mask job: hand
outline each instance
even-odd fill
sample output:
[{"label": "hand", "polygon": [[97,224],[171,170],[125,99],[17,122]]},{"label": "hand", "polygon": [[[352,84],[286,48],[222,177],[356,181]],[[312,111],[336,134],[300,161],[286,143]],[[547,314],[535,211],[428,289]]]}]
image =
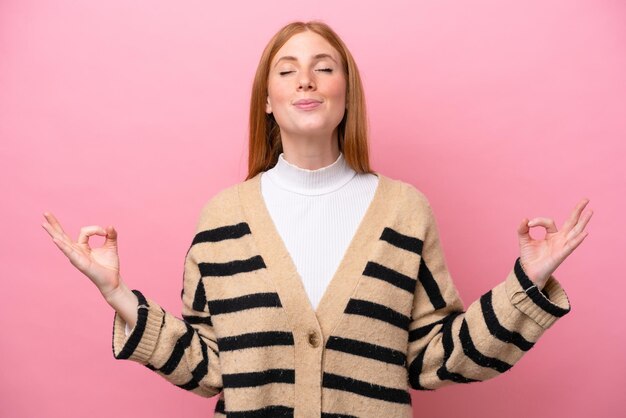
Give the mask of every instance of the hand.
[{"label": "hand", "polygon": [[[57,246],[68,258],[72,265],[88,277],[98,288],[106,300],[120,288],[118,248],[117,243],[117,233],[112,226],[105,228],[98,226],[90,226],[82,227],[77,242],[73,242],[70,237],[66,234],[57,219],[49,211],[43,214],[46,219],[42,226],[49,234]],[[88,238],[93,235],[106,236],[105,242],[101,248],[89,248]]]},{"label": "hand", "polygon": [[[520,250],[520,260],[522,267],[526,274],[537,286],[541,290],[549,278],[556,269],[580,244],[588,234],[584,229],[593,214],[593,210],[588,210],[581,216],[583,210],[589,202],[589,199],[582,199],[558,232],[553,219],[539,217],[531,220],[523,219],[518,229],[518,235]],[[530,227],[542,226],[547,230],[544,238],[540,240],[532,239],[529,233]]]}]

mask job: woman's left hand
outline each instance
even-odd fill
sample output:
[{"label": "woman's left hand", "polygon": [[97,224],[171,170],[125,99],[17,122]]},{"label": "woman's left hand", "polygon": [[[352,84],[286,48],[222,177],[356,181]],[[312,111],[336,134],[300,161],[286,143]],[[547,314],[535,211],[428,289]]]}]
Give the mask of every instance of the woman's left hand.
[{"label": "woman's left hand", "polygon": [[[520,259],[522,267],[526,274],[537,286],[541,290],[549,278],[556,269],[580,244],[588,234],[584,229],[593,214],[593,210],[588,210],[581,216],[584,208],[589,203],[589,199],[582,199],[578,204],[559,232],[553,220],[549,218],[538,217],[531,220],[524,218],[518,229],[518,236],[520,248]],[[546,228],[546,236],[542,239],[532,239],[529,233],[530,228],[540,226]]]}]

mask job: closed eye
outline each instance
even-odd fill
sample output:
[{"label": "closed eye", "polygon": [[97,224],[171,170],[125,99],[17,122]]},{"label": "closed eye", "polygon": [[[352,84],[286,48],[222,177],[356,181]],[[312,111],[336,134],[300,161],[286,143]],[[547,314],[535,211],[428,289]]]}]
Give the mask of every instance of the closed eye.
[{"label": "closed eye", "polygon": [[[329,68],[325,68],[317,70],[319,71],[328,72],[328,73],[332,73],[333,69]],[[293,72],[295,71],[282,71],[278,73],[282,76],[283,76]]]}]

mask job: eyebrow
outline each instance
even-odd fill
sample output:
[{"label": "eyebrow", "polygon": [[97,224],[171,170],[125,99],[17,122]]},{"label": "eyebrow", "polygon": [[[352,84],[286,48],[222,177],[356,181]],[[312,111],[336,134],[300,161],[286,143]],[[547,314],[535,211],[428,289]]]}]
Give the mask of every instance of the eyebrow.
[{"label": "eyebrow", "polygon": [[[328,58],[330,59],[336,63],[336,61],[330,54],[324,53],[320,53],[313,56],[313,60],[319,60],[324,58]],[[281,56],[276,62],[274,66],[275,68],[281,60],[297,61],[297,58],[292,56]]]}]

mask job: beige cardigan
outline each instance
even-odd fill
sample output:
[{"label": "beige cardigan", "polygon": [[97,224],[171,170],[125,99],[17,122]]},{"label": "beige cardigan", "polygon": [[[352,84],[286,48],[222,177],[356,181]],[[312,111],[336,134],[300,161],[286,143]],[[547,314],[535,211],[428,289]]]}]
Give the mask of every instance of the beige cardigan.
[{"label": "beige cardigan", "polygon": [[527,352],[547,328],[570,310],[568,298],[556,279],[552,276],[541,293],[525,275],[517,259],[507,278],[465,309],[448,272],[431,207],[423,194],[412,185],[380,175],[375,195],[316,311],[311,306],[301,280],[264,204],[258,176],[219,192],[203,208],[192,243],[186,255],[182,296],[182,320],[163,310],[157,303],[134,290],[140,301],[137,324],[130,335],[125,336],[123,320],[115,314],[113,332],[114,358],[138,361],[177,386],[205,397],[219,395],[215,417],[412,417],[409,389],[430,390],[454,383],[467,383],[489,379],[507,370]]}]

